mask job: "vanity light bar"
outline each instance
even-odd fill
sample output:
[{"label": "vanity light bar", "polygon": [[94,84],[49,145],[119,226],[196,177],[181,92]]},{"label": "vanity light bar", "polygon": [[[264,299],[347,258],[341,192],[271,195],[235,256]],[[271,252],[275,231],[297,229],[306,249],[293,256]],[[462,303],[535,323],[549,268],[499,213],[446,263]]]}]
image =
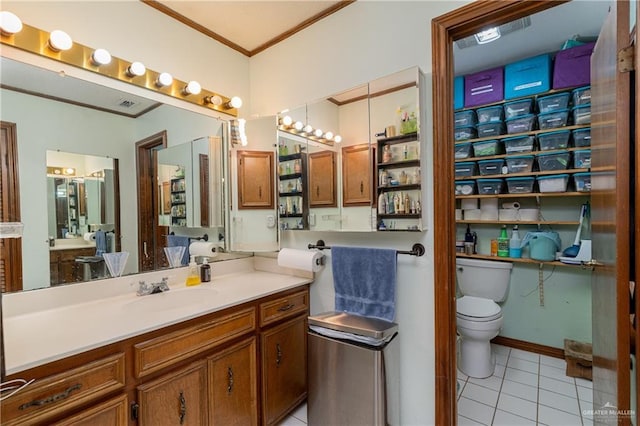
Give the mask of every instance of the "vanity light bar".
[{"label": "vanity light bar", "polygon": [[[158,84],[159,81],[167,81],[166,77],[160,80],[161,73],[146,68],[144,74],[138,75],[130,71],[134,63],[112,56],[108,64],[99,64],[94,55],[95,49],[83,45],[74,41],[68,50],[60,50],[56,51],[48,47],[49,33],[23,23],[21,28],[18,32],[12,33],[5,31],[0,32],[0,43],[86,70],[170,96],[181,100],[236,117],[242,103],[240,99],[236,97],[230,98],[214,92],[203,89],[198,93],[187,93],[183,90],[190,82],[178,80],[173,78],[170,84],[165,86]],[[211,99],[220,100],[220,102],[210,102]]]},{"label": "vanity light bar", "polygon": [[305,127],[302,122],[298,121],[294,122],[293,118],[288,115],[284,115],[278,120],[280,130],[293,135],[302,136],[308,139],[331,146],[342,141],[342,137],[339,135],[334,135],[334,133],[330,131],[324,132],[320,129],[315,129],[310,125],[308,123]]}]

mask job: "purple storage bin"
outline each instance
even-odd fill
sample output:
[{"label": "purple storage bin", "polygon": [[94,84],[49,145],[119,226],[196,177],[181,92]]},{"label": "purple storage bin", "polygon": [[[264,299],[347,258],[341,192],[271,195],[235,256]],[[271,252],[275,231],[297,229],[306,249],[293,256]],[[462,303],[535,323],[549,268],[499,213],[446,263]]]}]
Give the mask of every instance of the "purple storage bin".
[{"label": "purple storage bin", "polygon": [[483,71],[465,76],[464,85],[464,107],[470,107],[502,101],[504,97],[504,67],[499,67],[492,69]]},{"label": "purple storage bin", "polygon": [[590,84],[590,59],[595,43],[595,41],[558,52],[555,58],[553,77],[553,89],[559,89],[563,88],[581,86]]}]

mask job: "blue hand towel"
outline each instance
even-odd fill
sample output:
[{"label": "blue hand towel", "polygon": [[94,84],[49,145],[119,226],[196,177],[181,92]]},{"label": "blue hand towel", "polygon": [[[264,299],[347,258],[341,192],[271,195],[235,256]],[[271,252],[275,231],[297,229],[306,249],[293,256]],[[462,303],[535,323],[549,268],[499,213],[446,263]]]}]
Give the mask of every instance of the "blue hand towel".
[{"label": "blue hand towel", "polygon": [[393,321],[395,317],[397,254],[396,250],[371,248],[341,247],[332,246],[332,267],[334,280],[335,298],[335,310],[389,321]]},{"label": "blue hand towel", "polygon": [[107,252],[107,241],[106,234],[103,230],[99,230],[95,232],[96,257],[97,256],[102,256],[102,254]]},{"label": "blue hand towel", "polygon": [[181,265],[188,265],[190,258],[189,252],[190,238],[186,236],[167,235],[167,245],[170,247],[177,247],[181,246],[185,247],[184,254],[182,258]]}]

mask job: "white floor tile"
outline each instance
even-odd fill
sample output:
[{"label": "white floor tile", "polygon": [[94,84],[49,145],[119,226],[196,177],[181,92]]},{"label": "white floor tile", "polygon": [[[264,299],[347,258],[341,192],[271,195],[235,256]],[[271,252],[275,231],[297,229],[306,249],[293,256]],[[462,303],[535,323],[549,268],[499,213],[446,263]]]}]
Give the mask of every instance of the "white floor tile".
[{"label": "white floor tile", "polygon": [[458,379],[457,392],[457,398],[459,399],[463,391],[465,386],[466,386],[467,382],[463,382],[459,380]]},{"label": "white floor tile", "polygon": [[520,370],[515,369],[511,368],[507,368],[505,374],[504,379],[514,381],[521,383],[531,386],[538,386],[538,375]]},{"label": "white floor tile", "polygon": [[563,381],[557,380],[542,376],[540,376],[539,381],[539,387],[550,391],[574,398],[577,398],[577,392],[575,384],[573,384]]},{"label": "white floor tile", "polygon": [[533,386],[529,386],[524,384],[508,380],[504,380],[501,390],[501,393],[507,394],[513,396],[537,403],[538,397],[538,388]]},{"label": "white floor tile", "polygon": [[577,386],[578,397],[581,401],[585,401],[591,403],[593,402],[593,391],[591,388],[587,388],[579,386]]},{"label": "white floor tile", "polygon": [[580,410],[577,398],[573,398],[555,393],[544,389],[540,389],[538,403],[552,408],[564,411],[573,415],[580,416]]},{"label": "white floor tile", "polygon": [[566,370],[564,369],[554,367],[546,365],[541,365],[540,370],[540,376],[544,376],[558,380],[565,381],[569,383],[575,383],[575,378],[566,376]]},{"label": "white floor tile", "polygon": [[580,378],[575,378],[576,383],[578,386],[585,387],[591,389],[593,388],[593,384],[592,381],[586,379]]},{"label": "white floor tile", "polygon": [[496,365],[493,376],[501,378],[503,378],[506,370],[506,366],[502,365]]},{"label": "white floor tile", "polygon": [[575,416],[563,411],[541,405],[540,404],[538,411],[538,422],[545,425],[552,426],[581,426],[582,424],[581,418],[579,416]]},{"label": "white floor tile", "polygon": [[593,421],[593,404],[590,402],[579,400],[578,402],[580,407],[581,413],[583,419],[589,419]]},{"label": "white floor tile", "polygon": [[291,415],[305,423],[308,423],[307,416],[307,403],[302,403]]},{"label": "white floor tile", "polygon": [[495,426],[507,426],[530,425],[536,425],[536,422],[501,410],[496,410],[496,411],[492,425]]},{"label": "white floor tile", "polygon": [[279,425],[280,426],[306,426],[306,423],[292,416],[289,416],[283,420]]},{"label": "white floor tile", "polygon": [[495,344],[491,344],[492,349],[493,353],[498,354],[505,355],[509,355],[511,348],[504,346]]},{"label": "white floor tile", "polygon": [[537,404],[520,398],[501,393],[499,397],[497,408],[504,411],[524,417],[531,420],[536,420]]},{"label": "white floor tile", "polygon": [[518,349],[512,349],[510,353],[510,357],[514,357],[534,362],[539,362],[540,355],[538,354],[525,351]]},{"label": "white floor tile", "polygon": [[495,356],[497,366],[498,365],[507,365],[508,355],[498,354],[494,354]]},{"label": "white floor tile", "polygon": [[457,370],[457,377],[459,380],[466,381],[468,377],[467,375],[462,372],[458,369]]},{"label": "white floor tile", "polygon": [[463,397],[461,397],[458,402],[458,414],[467,418],[486,425],[490,424],[492,420],[495,408],[483,404]]},{"label": "white floor tile", "polygon": [[496,391],[499,391],[502,383],[502,378],[494,375],[484,379],[469,378],[468,382],[477,385]]},{"label": "white floor tile", "polygon": [[458,420],[457,424],[463,426],[476,426],[480,425],[481,426],[486,424],[480,423],[478,422],[460,415],[458,415]]},{"label": "white floor tile", "polygon": [[498,397],[498,391],[493,390],[485,387],[480,386],[470,382],[465,387],[461,397],[463,397],[491,406],[495,407],[497,403]]},{"label": "white floor tile", "polygon": [[593,419],[583,417],[582,419],[583,421],[583,426],[593,426],[594,424],[594,423]]},{"label": "white floor tile", "polygon": [[558,368],[565,370],[566,368],[566,362],[565,360],[561,358],[557,358],[544,355],[540,355],[540,362],[542,365],[546,365]]},{"label": "white floor tile", "polygon": [[511,356],[509,359],[507,364],[507,368],[512,368],[532,373],[537,375],[539,371],[539,363],[530,361],[515,357]]}]

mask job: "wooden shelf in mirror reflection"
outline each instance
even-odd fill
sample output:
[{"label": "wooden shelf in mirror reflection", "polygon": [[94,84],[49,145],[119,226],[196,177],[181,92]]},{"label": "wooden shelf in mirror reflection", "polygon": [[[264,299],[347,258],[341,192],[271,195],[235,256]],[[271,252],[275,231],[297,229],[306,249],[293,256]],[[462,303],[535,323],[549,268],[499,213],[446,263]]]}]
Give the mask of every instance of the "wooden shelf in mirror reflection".
[{"label": "wooden shelf in mirror reflection", "polygon": [[303,196],[303,192],[297,192],[293,191],[295,192],[285,192],[279,193],[279,196],[282,197],[288,197],[299,196]]},{"label": "wooden shelf in mirror reflection", "polygon": [[295,153],[293,154],[285,155],[281,155],[278,157],[278,161],[281,162],[289,161],[299,159],[303,158],[302,157],[302,153]]},{"label": "wooden shelf in mirror reflection", "polygon": [[291,213],[289,214],[279,214],[279,217],[284,218],[302,218],[304,215],[301,213]]},{"label": "wooden shelf in mirror reflection", "polygon": [[518,258],[502,257],[479,254],[469,255],[460,253],[456,253],[456,257],[477,259],[499,261],[527,264],[558,266],[561,266],[577,268],[582,268],[582,265],[565,264],[559,261],[541,261],[528,258]]},{"label": "wooden shelf in mirror reflection", "polygon": [[422,215],[417,213],[412,214],[410,213],[408,214],[378,214],[379,219],[380,218],[387,219],[419,219]]},{"label": "wooden shelf in mirror reflection", "polygon": [[416,190],[421,188],[421,184],[406,184],[402,185],[384,186],[379,186],[378,189],[379,192],[402,191],[411,190]]},{"label": "wooden shelf in mirror reflection", "polygon": [[407,134],[391,137],[385,138],[381,138],[377,139],[378,144],[383,145],[381,144],[390,145],[402,143],[413,142],[413,141],[418,142],[418,133],[411,133]]},{"label": "wooden shelf in mirror reflection", "polygon": [[282,180],[294,179],[302,177],[302,174],[300,173],[294,173],[292,174],[281,175],[280,174],[279,179]]},{"label": "wooden shelf in mirror reflection", "polygon": [[420,160],[418,159],[414,159],[410,160],[394,161],[378,163],[378,168],[394,168],[411,167],[415,167],[420,165]]}]

